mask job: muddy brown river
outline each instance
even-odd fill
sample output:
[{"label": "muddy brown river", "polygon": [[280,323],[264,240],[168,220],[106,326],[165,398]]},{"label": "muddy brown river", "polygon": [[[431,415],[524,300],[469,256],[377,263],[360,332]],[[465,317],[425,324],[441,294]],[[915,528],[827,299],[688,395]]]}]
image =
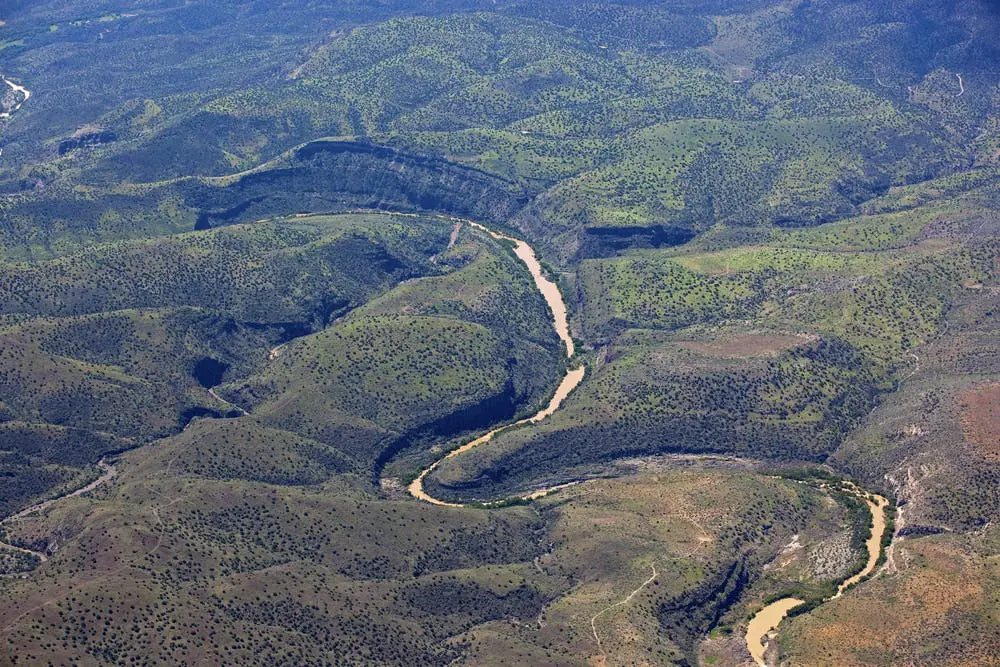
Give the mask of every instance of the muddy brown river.
[{"label": "muddy brown river", "polygon": [[0,118],[9,118],[12,114],[20,109],[28,100],[31,96],[31,91],[9,80],[4,77],[0,76],[5,84],[11,88],[14,92],[19,92],[23,95],[23,99],[12,107],[9,111],[0,113]]},{"label": "muddy brown river", "polygon": [[[447,454],[422,471],[408,487],[408,492],[415,498],[438,506],[461,507],[466,505],[442,501],[428,494],[424,487],[425,478],[440,466],[442,462],[465,453],[488,442],[497,434],[520,425],[539,422],[556,412],[566,398],[584,379],[585,367],[581,366],[567,371],[551,400],[544,408],[528,418],[496,428]],[[553,326],[566,348],[568,356],[571,360],[575,353],[575,346],[569,331],[566,306],[557,285],[546,277],[533,248],[522,240],[502,234],[473,221],[450,218],[459,223],[464,223],[486,232],[496,239],[513,242],[515,255],[526,265],[538,289],[551,310]],[[755,664],[766,667],[765,654],[768,642],[776,636],[778,626],[791,610],[805,601],[790,596],[773,602],[756,613],[748,625],[746,643]],[[842,486],[867,502],[873,518],[873,529],[866,543],[868,559],[863,569],[840,584],[837,593],[831,599],[841,596],[845,590],[874,571],[881,551],[881,542],[886,526],[885,511],[889,504],[887,499],[846,482]],[[571,483],[535,491],[522,499],[537,499],[557,490],[568,487]]]},{"label": "muddy brown river", "polygon": [[[427,468],[409,485],[408,490],[413,497],[440,506],[462,507],[462,504],[445,502],[432,497],[424,490],[424,479],[444,461],[460,455],[488,442],[498,433],[517,426],[541,421],[556,412],[568,396],[584,379],[586,368],[581,366],[567,371],[548,404],[532,416],[497,428],[454,450]],[[575,353],[575,346],[569,331],[566,305],[556,284],[546,277],[533,248],[524,241],[499,233],[473,221],[457,220],[486,232],[496,239],[513,242],[515,255],[526,265],[539,291],[551,310],[553,327],[566,348],[567,356],[571,359]],[[560,486],[535,491],[523,499],[536,499],[567,486]]]},{"label": "muddy brown river", "polygon": [[[849,482],[844,482],[843,487],[865,501],[871,511],[873,523],[871,534],[866,543],[868,558],[865,566],[861,571],[842,582],[838,587],[837,593],[825,601],[840,598],[848,588],[859,582],[875,570],[881,551],[881,543],[887,525],[886,512],[889,502],[885,497],[866,491]],[[748,625],[745,642],[756,665],[766,667],[765,653],[768,643],[775,638],[779,624],[787,615],[790,610],[805,602],[802,600],[790,597],[780,599],[766,606],[755,614]]]}]

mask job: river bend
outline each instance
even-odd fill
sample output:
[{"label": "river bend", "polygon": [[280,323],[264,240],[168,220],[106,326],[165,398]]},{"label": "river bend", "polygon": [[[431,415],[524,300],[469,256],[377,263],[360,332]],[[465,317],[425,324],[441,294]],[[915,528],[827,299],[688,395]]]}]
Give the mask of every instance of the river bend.
[{"label": "river bend", "polygon": [[28,100],[32,94],[29,90],[0,75],[0,79],[16,93],[19,92],[23,95],[23,99],[6,112],[0,113],[0,118],[7,118],[11,117],[13,113],[19,110]]},{"label": "river bend", "polygon": [[[886,498],[865,490],[850,482],[844,482],[841,487],[865,501],[872,515],[872,531],[866,542],[867,560],[863,569],[839,584],[836,594],[824,600],[824,602],[841,597],[847,589],[861,581],[875,571],[881,552],[883,536],[887,527],[886,510],[890,504]],[[787,597],[772,602],[756,613],[748,624],[746,636],[747,647],[755,664],[763,667],[767,665],[765,655],[768,643],[776,636],[779,625],[792,609],[806,602],[795,597]]]},{"label": "river bend", "polygon": [[[435,505],[457,507],[465,505],[442,501],[431,496],[424,490],[424,480],[444,461],[460,455],[488,442],[498,433],[520,425],[539,422],[556,412],[568,396],[584,379],[586,369],[582,365],[576,368],[569,367],[548,404],[532,416],[497,428],[454,450],[428,467],[409,485],[408,490],[413,497]],[[575,345],[569,331],[566,305],[556,284],[546,276],[533,248],[524,241],[495,231],[473,221],[455,219],[460,223],[466,223],[489,234],[495,239],[513,242],[515,255],[526,265],[538,290],[546,302],[552,314],[553,327],[565,346],[568,357],[571,361],[575,354]],[[539,490],[523,498],[536,499],[568,485]]]}]

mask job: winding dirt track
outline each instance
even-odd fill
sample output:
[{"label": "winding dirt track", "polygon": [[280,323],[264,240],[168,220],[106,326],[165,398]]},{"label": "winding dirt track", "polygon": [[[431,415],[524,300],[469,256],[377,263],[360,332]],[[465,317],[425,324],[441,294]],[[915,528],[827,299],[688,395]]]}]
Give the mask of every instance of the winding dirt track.
[{"label": "winding dirt track", "polygon": [[[536,286],[551,310],[554,330],[565,345],[568,358],[572,359],[575,354],[575,344],[569,332],[567,308],[557,285],[546,277],[532,247],[522,240],[499,233],[471,220],[448,218],[458,223],[466,223],[489,234],[495,239],[508,241],[514,244],[515,255],[527,266]],[[424,490],[424,479],[444,461],[464,453],[491,440],[496,434],[519,425],[539,422],[556,412],[566,398],[584,379],[586,371],[584,365],[573,369],[569,369],[557,388],[553,397],[545,407],[530,417],[497,428],[451,452],[427,468],[409,485],[408,490],[413,497],[438,506],[461,507],[465,504],[444,502],[431,496]],[[522,499],[536,499],[570,485],[566,484],[533,492]]]},{"label": "winding dirt track", "polygon": [[[213,398],[236,411],[242,416],[247,416],[249,413],[241,407],[228,401],[219,395],[214,387],[208,390],[208,392]],[[280,346],[279,348],[272,349],[269,354],[269,360],[272,360],[277,357],[280,352],[275,352],[275,350],[279,350]]]},{"label": "winding dirt track", "polygon": [[108,463],[103,457],[96,465],[102,470],[101,476],[89,484],[66,495],[60,496],[56,498],[50,499],[29,507],[5,519],[1,523],[20,520],[33,513],[43,511],[56,503],[60,502],[69,498],[77,497],[92,491],[106,483],[115,477],[118,472],[117,467]]},{"label": "winding dirt track", "polygon": [[[0,542],[0,548],[11,550],[36,557],[42,562],[44,562],[48,560],[47,554],[20,547],[3,542]],[[8,576],[7,574],[2,576]]]},{"label": "winding dirt track", "polygon": [[655,560],[651,564],[651,576],[630,593],[622,600],[606,607],[593,616],[590,621],[593,636],[599,648],[603,651],[602,643],[596,626],[596,622],[598,618],[607,612],[618,607],[623,607],[628,605],[634,597],[640,593],[645,588],[654,582],[658,575],[655,565]]}]

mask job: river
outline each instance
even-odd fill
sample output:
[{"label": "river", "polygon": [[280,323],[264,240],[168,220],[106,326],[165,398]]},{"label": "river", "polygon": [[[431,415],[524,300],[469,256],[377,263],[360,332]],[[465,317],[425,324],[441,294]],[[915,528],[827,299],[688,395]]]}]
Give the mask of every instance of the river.
[{"label": "river", "polygon": [[[586,368],[582,365],[576,368],[567,367],[567,371],[547,405],[530,417],[498,427],[447,454],[422,471],[408,487],[408,491],[414,498],[439,506],[462,507],[466,504],[442,501],[431,496],[424,490],[424,479],[446,460],[460,455],[488,442],[497,434],[520,425],[539,422],[555,413],[569,395],[585,378]],[[565,347],[571,361],[575,354],[575,345],[569,331],[566,305],[556,284],[547,278],[533,248],[522,240],[499,233],[471,220],[449,218],[459,224],[464,223],[486,232],[496,239],[513,242],[515,255],[526,265],[538,290],[551,310],[553,327]],[[756,613],[749,623],[746,635],[747,645],[755,664],[766,667],[765,654],[768,641],[773,638],[780,623],[791,609],[805,603],[801,599],[789,597],[772,602]],[[840,584],[837,593],[829,599],[838,598],[850,587],[874,571],[881,552],[881,541],[887,525],[885,511],[889,504],[886,498],[864,490],[849,482],[844,482],[842,486],[864,500],[872,513],[873,527],[866,544],[868,559],[863,569]],[[59,500],[88,493],[116,476],[118,470],[103,459],[98,464],[103,473],[98,479],[73,493],[32,506],[8,518],[4,522],[21,519],[29,514],[43,510]],[[527,500],[538,499],[548,494],[576,484],[572,482],[538,490],[521,498]],[[47,559],[45,554],[1,543],[0,546],[37,556],[43,561]],[[29,92],[4,78],[7,84],[25,93],[25,101],[30,96]],[[283,346],[271,350],[270,359],[276,358]],[[394,215],[417,216],[397,213]],[[454,243],[454,232],[450,246]]]},{"label": "river", "polygon": [[[541,421],[556,412],[568,396],[584,379],[586,370],[584,366],[568,369],[548,404],[532,416],[519,421],[501,426],[454,450],[428,467],[409,485],[408,490],[413,497],[439,506],[462,507],[462,504],[445,502],[432,497],[424,490],[424,479],[444,461],[460,455],[489,441],[498,433],[517,426]],[[464,222],[491,235],[495,239],[508,241],[514,244],[515,255],[527,266],[537,288],[550,308],[554,329],[565,346],[568,358],[572,360],[575,353],[575,345],[569,331],[566,305],[556,284],[547,278],[533,248],[522,240],[502,234],[473,221],[455,219],[460,223]],[[536,499],[569,485],[565,484],[533,492],[522,499]]]},{"label": "river", "polygon": [[[861,571],[845,580],[838,587],[837,593],[823,602],[841,597],[846,590],[863,579],[874,571],[881,553],[881,543],[887,524],[885,512],[889,504],[888,500],[881,496],[864,490],[850,482],[844,482],[842,487],[865,501],[872,515],[872,531],[866,543],[868,558],[865,566]],[[755,664],[766,667],[765,653],[768,644],[776,635],[780,623],[792,609],[804,603],[801,599],[789,597],[773,602],[758,611],[747,625],[746,643]]]},{"label": "river", "polygon": [[865,501],[872,515],[873,527],[870,536],[866,543],[868,558],[866,565],[860,572],[841,583],[837,592],[833,597],[838,598],[849,588],[860,581],[869,574],[874,571],[881,553],[881,543],[886,527],[886,520],[885,511],[889,504],[887,499],[879,495],[867,492],[852,484],[845,485]]},{"label": "river", "polygon": [[[425,478],[440,466],[442,462],[465,453],[488,442],[499,433],[516,426],[540,421],[557,411],[565,399],[585,378],[585,366],[568,370],[547,406],[529,418],[499,427],[452,451],[428,467],[409,485],[408,490],[413,497],[439,506],[460,507],[465,505],[442,501],[429,495],[424,488]],[[499,240],[505,240],[514,244],[514,253],[528,267],[537,288],[552,311],[553,326],[565,346],[570,360],[575,355],[575,347],[568,328],[567,309],[557,285],[546,277],[532,247],[524,241],[499,233],[471,220],[452,219],[459,223],[466,223],[487,233]],[[773,638],[780,623],[792,609],[804,603],[800,598],[786,597],[771,603],[755,614],[748,625],[746,641],[755,664],[766,667],[765,654],[768,640]],[[871,510],[873,527],[866,545],[868,559],[864,568],[858,573],[842,582],[832,599],[839,597],[849,588],[873,572],[880,556],[882,539],[886,526],[885,511],[889,503],[884,497],[868,492],[849,482],[844,482],[841,487],[863,499]],[[565,484],[530,493],[522,499],[536,499],[572,484]]]},{"label": "river", "polygon": [[15,105],[7,112],[0,113],[0,118],[9,118],[15,112],[19,110],[24,103],[26,103],[31,96],[31,92],[27,89],[19,85],[0,75],[4,82],[13,90],[23,94],[23,100]]},{"label": "river", "polygon": [[[804,600],[789,597],[777,600],[761,609],[752,619],[748,625],[746,639],[748,648],[755,663],[759,665],[766,665],[764,655],[766,648],[765,637],[769,637],[771,631],[775,630],[791,609],[805,603]],[[756,641],[751,640],[756,637]]]},{"label": "river", "polygon": [[569,332],[567,313],[567,308],[557,285],[545,276],[540,263],[533,248],[524,241],[496,232],[476,222],[468,221],[470,225],[487,232],[496,239],[508,241],[514,243],[514,253],[527,267],[534,280],[536,286],[551,310],[552,314],[553,325],[559,337],[565,344],[568,357],[572,358],[576,352],[574,342]]}]

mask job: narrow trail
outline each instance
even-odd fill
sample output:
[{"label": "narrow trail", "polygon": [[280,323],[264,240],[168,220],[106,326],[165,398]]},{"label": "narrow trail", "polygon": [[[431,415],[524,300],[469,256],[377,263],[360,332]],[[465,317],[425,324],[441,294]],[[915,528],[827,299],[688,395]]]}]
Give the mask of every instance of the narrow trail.
[{"label": "narrow trail", "polygon": [[905,377],[901,379],[899,385],[901,389],[903,383],[911,378],[915,375],[920,371],[920,357],[916,353],[910,352],[909,355],[914,361],[914,367]]},{"label": "narrow trail", "polygon": [[0,541],[0,548],[14,551],[33,556],[37,558],[42,562],[46,562],[48,558],[46,554],[17,546]]},{"label": "narrow trail", "polygon": [[70,498],[78,497],[90,492],[103,485],[119,474],[117,467],[108,463],[103,457],[96,465],[102,470],[102,474],[95,480],[87,485],[68,494],[47,500],[29,507],[3,520],[0,525],[21,520],[34,513],[43,511],[55,504]]},{"label": "narrow trail", "polygon": [[[462,223],[483,231],[496,239],[514,243],[514,254],[527,266],[537,288],[550,308],[554,329],[565,347],[568,357],[571,361],[575,354],[575,345],[569,331],[567,308],[557,285],[545,275],[533,248],[522,240],[494,231],[479,223],[469,220],[449,217],[445,219],[455,222],[449,247],[453,244]],[[568,369],[550,401],[545,407],[530,417],[498,427],[447,454],[422,471],[418,477],[408,486],[408,492],[415,498],[438,506],[463,507],[467,504],[442,501],[431,496],[424,490],[424,482],[427,476],[439,467],[444,461],[460,455],[488,442],[499,433],[519,425],[538,423],[556,412],[568,396],[584,379],[586,371],[584,365],[573,369]],[[524,500],[534,500],[572,485],[568,483],[539,490],[520,499]]]},{"label": "narrow trail", "polygon": [[462,227],[462,222],[456,222],[454,225],[450,234],[449,241],[447,248],[449,250],[453,248],[456,242]]},{"label": "narrow trail", "polygon": [[878,73],[877,65],[873,65],[874,80],[876,84],[884,88],[892,88],[892,86],[886,84],[879,78]]},{"label": "narrow trail", "polygon": [[622,607],[626,606],[645,588],[654,582],[658,575],[655,565],[655,560],[651,564],[652,575],[638,587],[630,593],[624,599],[605,608],[600,611],[591,618],[590,623],[594,639],[603,656],[603,649],[600,637],[596,627],[596,622],[599,617],[617,607]]},{"label": "narrow trail", "polygon": [[287,342],[279,345],[270,349],[268,353],[268,361],[273,361],[281,355],[288,343]]}]

